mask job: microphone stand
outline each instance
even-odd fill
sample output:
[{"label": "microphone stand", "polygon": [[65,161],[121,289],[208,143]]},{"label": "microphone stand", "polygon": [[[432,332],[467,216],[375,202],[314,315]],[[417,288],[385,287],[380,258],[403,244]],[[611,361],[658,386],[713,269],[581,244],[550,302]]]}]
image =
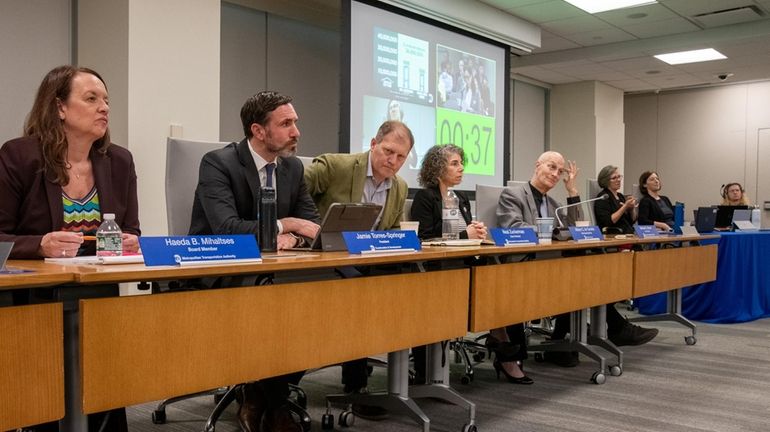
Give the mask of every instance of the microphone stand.
[{"label": "microphone stand", "polygon": [[553,232],[553,236],[555,240],[562,241],[570,240],[572,238],[570,233],[567,227],[562,227],[563,224],[559,216],[559,211],[565,209],[572,207],[577,206],[595,201],[602,200],[606,200],[610,198],[606,193],[596,198],[588,199],[558,207],[554,210],[554,214],[558,223],[558,225],[554,227]]}]

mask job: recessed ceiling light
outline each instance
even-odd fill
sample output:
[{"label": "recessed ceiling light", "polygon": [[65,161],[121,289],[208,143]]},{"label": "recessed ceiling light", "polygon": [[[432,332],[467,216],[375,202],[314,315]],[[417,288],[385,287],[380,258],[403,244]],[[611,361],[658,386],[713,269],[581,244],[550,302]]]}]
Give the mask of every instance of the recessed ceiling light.
[{"label": "recessed ceiling light", "polygon": [[657,0],[564,0],[567,2],[591,14],[612,10],[639,6],[657,3]]},{"label": "recessed ceiling light", "polygon": [[728,58],[712,48],[704,49],[671,53],[656,55],[653,57],[672,65],[708,61],[723,59]]}]

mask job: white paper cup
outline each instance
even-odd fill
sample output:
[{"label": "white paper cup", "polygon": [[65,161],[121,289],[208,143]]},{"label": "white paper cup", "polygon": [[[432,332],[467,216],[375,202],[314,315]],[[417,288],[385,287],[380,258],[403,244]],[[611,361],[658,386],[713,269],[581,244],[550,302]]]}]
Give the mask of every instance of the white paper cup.
[{"label": "white paper cup", "polygon": [[403,230],[411,230],[415,232],[416,233],[418,233],[419,227],[419,221],[401,221],[400,224],[400,229]]}]

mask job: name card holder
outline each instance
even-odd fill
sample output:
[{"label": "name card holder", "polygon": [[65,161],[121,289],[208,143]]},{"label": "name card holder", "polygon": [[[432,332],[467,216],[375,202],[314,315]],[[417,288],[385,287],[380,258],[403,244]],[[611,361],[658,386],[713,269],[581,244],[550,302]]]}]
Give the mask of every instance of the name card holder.
[{"label": "name card holder", "polygon": [[660,231],[653,225],[635,225],[634,227],[637,237],[642,238],[648,238],[661,237]]},{"label": "name card holder", "polygon": [[174,236],[140,237],[139,241],[143,252],[145,265],[152,266],[177,265],[181,266],[198,265],[217,265],[243,263],[261,263],[261,255],[254,235],[208,235],[206,236]]},{"label": "name card holder", "polygon": [[375,231],[343,232],[342,234],[349,253],[354,254],[398,253],[416,252],[421,250],[421,245],[416,233],[411,230],[396,230],[392,231]]},{"label": "name card holder", "polygon": [[496,246],[529,246],[539,244],[537,234],[533,228],[529,227],[521,227],[519,228],[494,228],[490,229],[490,233],[494,241]]},{"label": "name card holder", "polygon": [[574,226],[570,226],[569,230],[572,236],[573,240],[579,243],[594,242],[598,242],[604,240],[604,236],[598,226],[588,226],[582,227]]}]

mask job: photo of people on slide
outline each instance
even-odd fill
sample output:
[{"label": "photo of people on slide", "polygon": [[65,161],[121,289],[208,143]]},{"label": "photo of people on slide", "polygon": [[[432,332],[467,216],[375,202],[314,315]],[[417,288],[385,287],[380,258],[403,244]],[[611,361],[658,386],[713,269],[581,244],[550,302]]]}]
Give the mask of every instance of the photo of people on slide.
[{"label": "photo of people on slide", "polygon": [[460,51],[441,45],[437,45],[436,49],[438,69],[437,86],[437,106],[459,111],[493,117],[495,116],[494,85],[495,62],[491,60]]}]

